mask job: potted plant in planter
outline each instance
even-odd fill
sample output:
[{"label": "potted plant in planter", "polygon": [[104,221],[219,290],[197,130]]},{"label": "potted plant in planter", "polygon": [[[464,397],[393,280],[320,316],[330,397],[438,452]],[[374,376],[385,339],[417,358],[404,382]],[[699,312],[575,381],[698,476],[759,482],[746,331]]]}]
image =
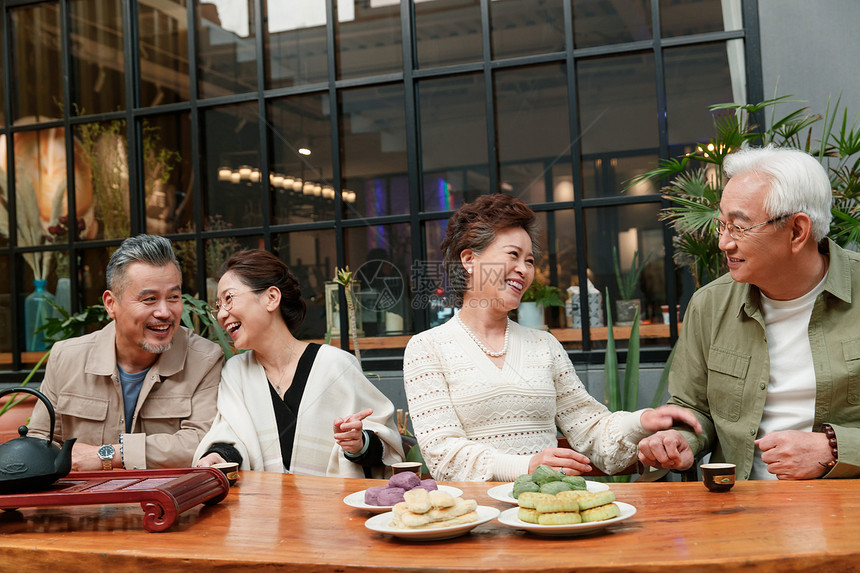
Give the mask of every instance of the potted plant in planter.
[{"label": "potted plant in planter", "polygon": [[643,260],[638,250],[634,252],[628,272],[622,274],[617,248],[613,246],[613,259],[618,289],[620,298],[615,302],[617,320],[616,325],[621,326],[632,326],[640,309],[641,301],[634,296],[640,277],[645,266],[652,256],[650,252]]},{"label": "potted plant in planter", "polygon": [[544,322],[544,311],[546,307],[553,306],[564,307],[563,295],[562,291],[557,287],[544,284],[535,279],[524,293],[517,311],[517,322],[524,326],[540,329],[546,329],[546,325]]}]

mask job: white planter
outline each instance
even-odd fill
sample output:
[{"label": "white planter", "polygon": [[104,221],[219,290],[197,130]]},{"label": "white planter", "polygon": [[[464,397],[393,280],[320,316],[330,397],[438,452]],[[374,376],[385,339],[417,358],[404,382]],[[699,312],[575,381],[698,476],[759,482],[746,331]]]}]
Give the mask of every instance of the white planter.
[{"label": "white planter", "polygon": [[543,306],[538,306],[538,304],[534,302],[521,302],[517,311],[517,321],[520,325],[532,328],[541,329],[546,329],[546,325],[544,323],[544,310]]}]

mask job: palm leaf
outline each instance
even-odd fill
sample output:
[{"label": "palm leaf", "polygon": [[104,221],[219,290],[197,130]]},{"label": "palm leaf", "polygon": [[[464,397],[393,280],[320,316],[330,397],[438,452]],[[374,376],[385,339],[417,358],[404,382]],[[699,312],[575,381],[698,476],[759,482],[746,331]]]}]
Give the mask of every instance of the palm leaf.
[{"label": "palm leaf", "polygon": [[606,403],[609,410],[614,412],[620,410],[622,405],[621,400],[621,396],[620,381],[618,373],[618,364],[616,352],[611,310],[610,306],[609,291],[606,289],[605,301],[608,331],[607,336],[606,350],[604,366],[604,376]]}]

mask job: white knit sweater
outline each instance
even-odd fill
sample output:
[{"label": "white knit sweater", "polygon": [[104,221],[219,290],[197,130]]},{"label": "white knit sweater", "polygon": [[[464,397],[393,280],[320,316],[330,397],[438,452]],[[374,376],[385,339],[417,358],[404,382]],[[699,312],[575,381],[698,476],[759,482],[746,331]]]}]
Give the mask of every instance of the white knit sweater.
[{"label": "white knit sweater", "polygon": [[638,441],[647,435],[640,423],[641,412],[611,412],[588,394],[561,344],[551,334],[510,323],[509,346],[504,366],[500,369],[482,352],[456,319],[414,336],[406,348],[404,359],[405,388],[414,429],[422,454],[433,477],[440,480],[509,481],[528,471],[530,458],[544,449],[557,445],[556,421],[573,449],[588,456],[593,465],[608,473],[620,471],[635,462]]}]

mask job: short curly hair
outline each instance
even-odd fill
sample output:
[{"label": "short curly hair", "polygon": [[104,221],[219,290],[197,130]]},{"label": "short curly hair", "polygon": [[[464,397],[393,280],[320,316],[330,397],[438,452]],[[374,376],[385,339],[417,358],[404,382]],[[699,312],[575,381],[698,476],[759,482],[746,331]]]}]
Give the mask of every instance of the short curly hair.
[{"label": "short curly hair", "polygon": [[537,239],[538,225],[535,213],[521,200],[503,193],[485,194],[459,208],[448,221],[446,236],[441,245],[443,262],[455,300],[456,307],[462,305],[463,297],[468,283],[466,271],[460,259],[463,250],[470,249],[479,255],[491,244],[500,230],[515,227],[523,228],[531,238],[534,257],[539,257],[539,247]]}]

